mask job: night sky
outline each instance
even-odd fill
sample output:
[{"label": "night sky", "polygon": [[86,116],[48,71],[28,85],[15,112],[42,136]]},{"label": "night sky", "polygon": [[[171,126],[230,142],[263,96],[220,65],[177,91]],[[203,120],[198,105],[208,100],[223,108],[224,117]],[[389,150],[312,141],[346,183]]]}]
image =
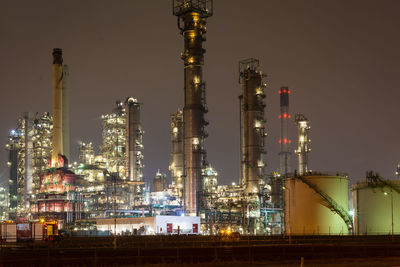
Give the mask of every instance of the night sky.
[{"label": "night sky", "polygon": [[[310,119],[311,139],[310,169],[324,171],[340,171],[349,173],[352,183],[364,177],[365,170],[373,169],[387,178],[393,178],[396,166],[400,158],[400,108],[399,104],[400,52],[400,1],[337,0],[333,1],[309,0],[248,0],[244,1],[216,0],[214,4],[214,16],[208,19],[204,75],[207,86],[208,121],[206,145],[209,163],[217,169],[222,184],[237,182],[239,174],[239,110],[238,97],[241,89],[238,83],[238,60],[251,57],[259,58],[262,71],[267,74],[266,103],[267,132],[266,149],[267,174],[278,168],[279,136],[279,86],[291,87],[291,114],[301,113]],[[0,175],[3,182],[8,179],[7,152],[4,148],[10,130],[15,127],[19,116],[25,111],[40,112],[51,111],[51,79],[52,49],[59,46],[64,52],[64,63],[70,66],[71,138],[72,161],[77,160],[79,141],[93,141],[96,147],[101,143],[101,115],[112,111],[117,99],[123,100],[128,96],[133,96],[143,103],[142,120],[144,131],[144,172],[146,181],[150,181],[158,169],[163,172],[168,172],[170,145],[170,115],[183,106],[183,62],[179,56],[183,48],[183,39],[177,27],[177,19],[172,14],[171,0],[65,1],[53,0],[31,1],[4,1],[0,2],[0,133]],[[295,122],[290,124],[291,138],[297,144]],[[292,161],[294,167],[297,162],[293,156]]]}]

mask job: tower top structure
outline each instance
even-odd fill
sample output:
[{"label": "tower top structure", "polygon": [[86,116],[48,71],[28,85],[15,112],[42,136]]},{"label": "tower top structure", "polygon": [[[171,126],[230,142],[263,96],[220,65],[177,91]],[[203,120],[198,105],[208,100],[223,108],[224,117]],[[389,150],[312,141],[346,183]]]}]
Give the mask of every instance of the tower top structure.
[{"label": "tower top structure", "polygon": [[174,15],[179,17],[187,13],[192,12],[199,13],[202,18],[212,17],[213,13],[213,0],[173,0],[173,13]]}]

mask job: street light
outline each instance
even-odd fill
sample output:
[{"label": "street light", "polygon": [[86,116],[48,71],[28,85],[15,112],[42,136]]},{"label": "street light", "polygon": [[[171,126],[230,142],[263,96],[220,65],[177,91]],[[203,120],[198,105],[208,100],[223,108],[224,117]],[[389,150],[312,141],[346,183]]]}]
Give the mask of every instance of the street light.
[{"label": "street light", "polygon": [[386,192],[384,192],[384,195],[390,195],[391,199],[391,225],[392,239],[392,243],[394,240],[394,225],[393,212],[394,214],[393,207],[393,199],[392,188],[390,193]]},{"label": "street light", "polygon": [[[288,216],[287,220],[288,224],[289,240],[289,244],[291,244],[291,230],[290,215],[290,192],[289,188],[288,188],[284,186],[282,188],[283,190],[287,190],[288,194],[288,203],[289,201],[288,210]],[[286,218],[285,219],[286,221]]]}]

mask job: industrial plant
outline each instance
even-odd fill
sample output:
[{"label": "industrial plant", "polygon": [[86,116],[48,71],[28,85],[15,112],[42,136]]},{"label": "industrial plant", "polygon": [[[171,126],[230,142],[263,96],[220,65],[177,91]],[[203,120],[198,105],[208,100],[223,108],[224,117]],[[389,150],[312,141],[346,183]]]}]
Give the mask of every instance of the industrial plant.
[{"label": "industrial plant", "polygon": [[[207,119],[206,84],[202,69],[207,67],[205,59],[206,23],[213,15],[213,0],[173,0],[173,15],[177,17],[177,31],[182,36],[184,47],[180,57],[183,62],[184,77],[182,81],[184,106],[177,106],[169,121],[161,122],[170,126],[170,132],[160,134],[169,135],[170,139],[169,173],[153,170],[154,177],[144,177],[146,150],[143,141],[146,137],[142,124],[142,101],[134,96],[115,96],[116,100],[104,114],[98,114],[101,119],[101,146],[95,147],[91,139],[80,143],[78,155],[70,155],[70,121],[78,119],[69,116],[71,102],[70,91],[74,90],[69,84],[69,69],[75,67],[66,65],[68,52],[58,48],[53,49],[48,71],[52,73],[52,111],[43,114],[27,111],[18,118],[6,144],[9,172],[9,188],[0,188],[0,218],[5,224],[36,223],[47,225],[47,236],[56,235],[58,231],[67,231],[72,235],[88,231],[97,235],[224,235],[237,232],[242,235],[375,235],[400,234],[400,182],[383,178],[375,172],[368,171],[364,180],[352,185],[347,174],[336,171],[320,171],[312,169],[311,134],[312,114],[290,113],[289,101],[296,101],[289,85],[268,89],[265,63],[255,58],[238,59],[238,87],[241,91],[238,101],[240,107],[238,121],[240,159],[234,164],[240,171],[237,184],[223,185],[218,179],[219,171],[207,158],[206,138],[209,134],[205,127],[210,123]],[[269,132],[279,132],[279,140],[273,140],[280,149],[279,155],[267,154],[266,138]],[[274,93],[279,94],[280,110],[265,109]],[[280,129],[274,129],[266,122],[267,112],[279,119]],[[279,158],[279,166],[269,166],[274,172],[266,173],[266,166],[272,157]],[[291,140],[289,128],[297,129],[297,137]]]}]

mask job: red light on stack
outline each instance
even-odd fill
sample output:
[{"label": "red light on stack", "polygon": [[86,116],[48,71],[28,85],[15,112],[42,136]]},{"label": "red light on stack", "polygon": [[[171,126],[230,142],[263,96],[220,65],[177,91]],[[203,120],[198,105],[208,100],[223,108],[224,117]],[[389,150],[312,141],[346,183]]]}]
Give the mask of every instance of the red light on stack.
[{"label": "red light on stack", "polygon": [[287,143],[287,139],[285,137],[284,139],[284,143],[286,144]]},{"label": "red light on stack", "polygon": [[281,139],[280,140],[279,138],[278,143],[281,144]]},{"label": "red light on stack", "polygon": [[289,120],[291,117],[291,115],[288,115]]},{"label": "red light on stack", "polygon": [[279,92],[279,94],[283,93],[280,91],[282,90],[277,91]]},{"label": "red light on stack", "polygon": [[285,112],[283,115],[284,118],[287,118],[287,114]]},{"label": "red light on stack", "polygon": [[290,90],[288,90],[287,93],[290,94]]},{"label": "red light on stack", "polygon": [[285,89],[283,89],[283,92],[286,93],[288,91]]},{"label": "red light on stack", "polygon": [[293,141],[289,139],[288,143],[289,142],[290,145],[292,142]]},{"label": "red light on stack", "polygon": [[283,116],[279,115],[278,118],[281,119],[282,117]]}]

